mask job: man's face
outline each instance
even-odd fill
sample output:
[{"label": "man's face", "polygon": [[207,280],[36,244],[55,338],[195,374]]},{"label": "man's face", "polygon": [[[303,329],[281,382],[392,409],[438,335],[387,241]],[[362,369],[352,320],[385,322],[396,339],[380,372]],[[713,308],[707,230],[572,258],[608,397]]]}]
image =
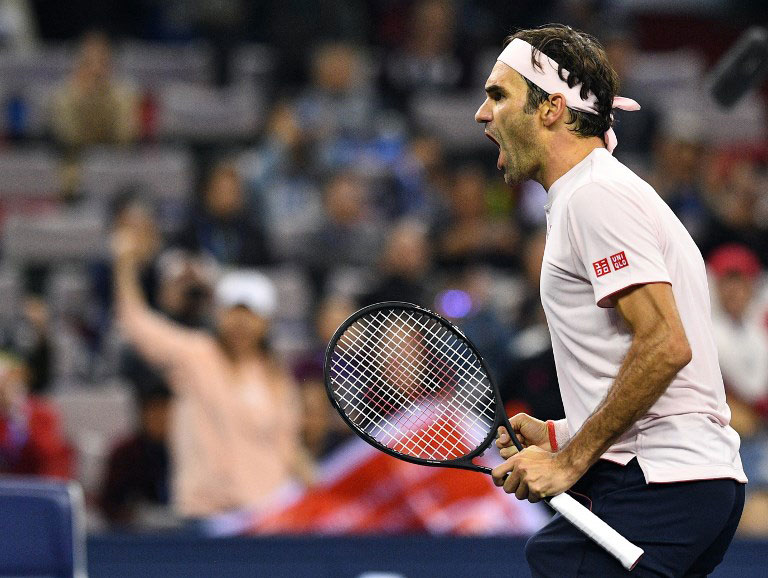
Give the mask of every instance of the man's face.
[{"label": "man's face", "polygon": [[524,109],[527,97],[527,85],[522,76],[505,64],[497,61],[486,82],[485,89],[488,96],[475,115],[476,121],[486,125],[485,131],[487,136],[496,143],[500,150],[496,168],[504,171],[504,180],[510,186],[536,177],[542,157],[542,146],[537,137],[535,115],[525,113]]}]

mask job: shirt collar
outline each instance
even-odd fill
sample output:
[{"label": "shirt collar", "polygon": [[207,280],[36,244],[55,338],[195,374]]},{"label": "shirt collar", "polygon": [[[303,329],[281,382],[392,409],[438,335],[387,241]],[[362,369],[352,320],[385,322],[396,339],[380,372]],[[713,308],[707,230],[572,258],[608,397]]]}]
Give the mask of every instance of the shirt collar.
[{"label": "shirt collar", "polygon": [[561,176],[552,184],[547,192],[547,202],[544,209],[549,210],[558,194],[562,191],[568,189],[570,184],[577,178],[586,167],[590,165],[593,159],[602,154],[610,154],[604,147],[598,147],[591,151],[587,156]]}]

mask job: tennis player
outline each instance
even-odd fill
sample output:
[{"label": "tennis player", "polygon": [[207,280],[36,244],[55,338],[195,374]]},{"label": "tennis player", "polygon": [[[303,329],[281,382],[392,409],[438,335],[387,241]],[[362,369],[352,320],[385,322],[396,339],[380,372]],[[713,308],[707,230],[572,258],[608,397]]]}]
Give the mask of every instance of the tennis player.
[{"label": "tennis player", "polygon": [[[510,422],[526,448],[518,453],[502,429],[497,443],[507,461],[493,470],[495,483],[521,499],[533,501],[574,489],[594,512],[645,552],[632,576],[705,576],[721,561],[735,531],[743,508],[745,478],[739,455],[739,437],[732,428],[713,337],[705,267],[700,252],[679,220],[649,185],[611,155],[617,140],[611,128],[614,108],[637,110],[637,102],[617,96],[617,76],[596,39],[565,26],[555,25],[515,33],[507,42],[485,85],[487,97],[475,115],[500,150],[497,164],[509,186],[531,178],[548,190],[546,209],[548,231],[541,276],[541,297],[549,325],[566,420],[545,422],[519,413]],[[609,555],[558,515],[528,542],[525,553],[534,576],[622,576],[626,571]]]}]

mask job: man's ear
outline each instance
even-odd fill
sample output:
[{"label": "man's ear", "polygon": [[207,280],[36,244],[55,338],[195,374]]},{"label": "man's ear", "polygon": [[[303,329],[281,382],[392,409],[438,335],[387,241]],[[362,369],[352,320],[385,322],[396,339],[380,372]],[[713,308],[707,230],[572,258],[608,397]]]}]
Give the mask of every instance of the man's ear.
[{"label": "man's ear", "polygon": [[539,109],[544,126],[548,127],[554,125],[565,113],[567,109],[565,98],[561,93],[555,93],[542,103],[540,109]]}]

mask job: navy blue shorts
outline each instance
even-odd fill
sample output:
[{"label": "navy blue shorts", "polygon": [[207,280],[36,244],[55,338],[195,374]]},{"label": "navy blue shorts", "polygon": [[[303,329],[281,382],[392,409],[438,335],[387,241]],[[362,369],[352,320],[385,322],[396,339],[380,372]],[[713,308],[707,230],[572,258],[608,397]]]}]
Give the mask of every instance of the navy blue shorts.
[{"label": "navy blue shorts", "polygon": [[745,486],[733,480],[724,479],[660,484],[647,484],[637,460],[633,459],[625,466],[602,460],[595,464],[573,488],[574,496],[589,507],[589,501],[580,498],[575,492],[591,500],[591,510],[623,535],[645,551],[633,572],[627,572],[618,562],[559,515],[531,538],[526,545],[526,555],[533,577],[559,578],[628,576],[637,577],[696,577],[708,575],[721,562],[737,528],[744,504]]}]

